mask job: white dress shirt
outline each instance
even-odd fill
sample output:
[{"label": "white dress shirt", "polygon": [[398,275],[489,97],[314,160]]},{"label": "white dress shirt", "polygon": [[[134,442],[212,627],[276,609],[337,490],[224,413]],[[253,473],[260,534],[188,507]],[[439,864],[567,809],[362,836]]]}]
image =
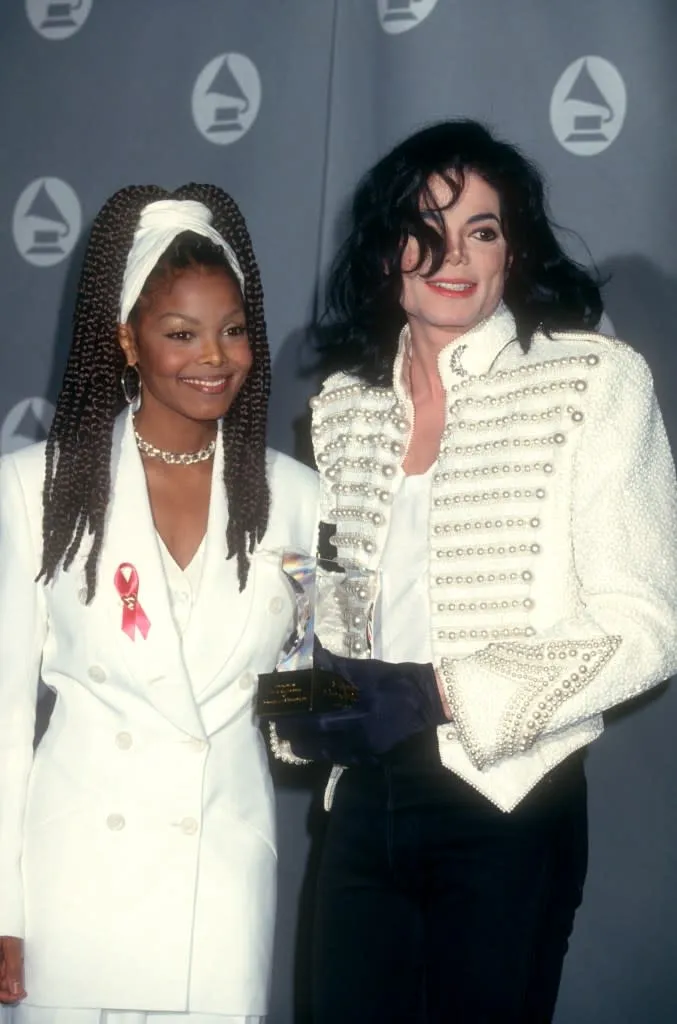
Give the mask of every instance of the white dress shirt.
[{"label": "white dress shirt", "polygon": [[430,636],[429,585],[429,545],[430,493],[433,471],[433,466],[426,473],[417,475],[402,475],[400,487],[393,499],[390,525],[381,560],[381,587],[376,609],[374,629],[374,657],[392,663],[408,662],[429,663],[433,660]]},{"label": "white dress shirt", "polygon": [[165,575],[172,614],[179,633],[183,636],[189,627],[192,610],[196,600],[201,580],[204,560],[205,539],[203,538],[190,563],[182,570],[173,557],[159,534],[157,535],[162,564]]}]

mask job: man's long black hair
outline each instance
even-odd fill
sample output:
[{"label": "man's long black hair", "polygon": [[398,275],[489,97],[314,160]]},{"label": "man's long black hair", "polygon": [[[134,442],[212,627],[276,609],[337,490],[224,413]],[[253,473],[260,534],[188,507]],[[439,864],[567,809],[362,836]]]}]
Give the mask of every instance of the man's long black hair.
[{"label": "man's long black hair", "polygon": [[319,348],[326,370],[341,369],[355,373],[370,384],[390,386],[399,333],[406,319],[400,303],[402,253],[408,238],[416,238],[420,252],[419,267],[430,257],[429,275],[438,271],[445,257],[446,247],[441,210],[435,224],[421,215],[422,202],[428,212],[438,207],[429,183],[436,176],[447,182],[454,203],[462,192],[465,176],[475,172],[498,193],[502,224],[511,260],[503,299],[515,317],[518,340],[526,350],[537,328],[549,333],[570,329],[595,330],[603,311],[599,287],[592,274],[567,256],[558,241],[546,210],[544,183],[539,170],[512,145],[495,138],[481,123],[465,119],[437,123],[410,136],[388,153],[362,178],[353,199],[349,235],[338,254],[329,278],[327,307],[319,325]]}]

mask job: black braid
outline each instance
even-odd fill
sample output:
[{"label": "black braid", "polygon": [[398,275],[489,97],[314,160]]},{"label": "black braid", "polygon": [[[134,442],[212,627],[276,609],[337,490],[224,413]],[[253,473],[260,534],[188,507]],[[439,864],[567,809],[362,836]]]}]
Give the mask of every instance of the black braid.
[{"label": "black braid", "polygon": [[248,556],[262,538],[268,523],[270,500],[266,471],[266,429],[271,370],[260,273],[245,220],[236,203],[227,193],[213,185],[191,183],[178,189],[175,194],[177,198],[192,199],[203,203],[212,213],[212,225],[231,246],[241,267],[245,280],[244,305],[253,363],[245,382],[226,415],[223,424],[224,462],[224,479],[229,508],[227,534],[228,557],[237,556],[238,574],[241,590],[245,586],[248,573]]},{"label": "black braid", "polygon": [[240,589],[246,585],[250,555],[267,528],[270,498],[266,475],[265,442],[270,369],[260,276],[244,219],[232,198],[215,186],[189,184],[172,193],[157,186],[129,186],[109,198],[93,223],[80,277],[73,323],[73,340],[47,443],[43,505],[43,560],[40,576],[47,582],[54,577],[60,564],[68,570],[87,532],[93,538],[85,566],[88,602],[93,598],[110,494],[111,452],[114,421],[125,405],[120,380],[126,361],[117,339],[120,295],[126,261],[142,209],[150,202],[171,197],[201,201],[212,211],[213,225],[233,248],[245,276],[245,308],[253,360],[252,369],[224,420],[225,484],[229,510],[226,544],[229,558],[236,554]]}]

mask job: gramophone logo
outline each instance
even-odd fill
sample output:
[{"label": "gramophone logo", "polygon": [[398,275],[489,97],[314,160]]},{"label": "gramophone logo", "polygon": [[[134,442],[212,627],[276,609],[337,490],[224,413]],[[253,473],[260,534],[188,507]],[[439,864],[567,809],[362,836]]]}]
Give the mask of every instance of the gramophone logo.
[{"label": "gramophone logo", "polygon": [[215,144],[225,145],[238,141],[251,127],[258,113],[261,100],[261,81],[256,67],[247,56],[236,53],[225,53],[211,60],[198,76],[193,89],[192,100],[192,111],[195,124],[204,137]]},{"label": "gramophone logo", "polygon": [[577,155],[584,156],[593,156],[603,151],[616,139],[622,128],[625,119],[627,100],[624,81],[615,66],[603,58],[596,56],[586,56],[575,61],[564,71],[553,91],[550,108],[550,119],[554,134],[564,148]]},{"label": "gramophone logo", "polygon": [[398,34],[416,27],[430,14],[439,0],[377,0],[379,16],[383,30],[390,34]]},{"label": "gramophone logo", "polygon": [[22,400],[13,407],[6,417],[0,431],[0,454],[9,454],[36,442],[43,441],[47,438],[54,412],[53,406],[47,401],[41,398],[34,397]]},{"label": "gramophone logo", "polygon": [[26,0],[26,9],[29,20],[36,31],[46,39],[57,41],[67,38],[78,32],[86,20],[91,10],[93,0]]},{"label": "gramophone logo", "polygon": [[13,220],[13,231],[15,243],[22,256],[32,265],[44,267],[59,263],[72,251],[81,230],[81,210],[78,197],[69,185],[57,178],[41,178],[34,181],[23,191],[16,204]]}]

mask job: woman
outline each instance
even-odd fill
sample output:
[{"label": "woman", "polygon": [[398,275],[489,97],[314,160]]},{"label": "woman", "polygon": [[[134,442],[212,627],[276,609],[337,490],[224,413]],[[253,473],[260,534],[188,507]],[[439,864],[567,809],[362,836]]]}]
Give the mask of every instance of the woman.
[{"label": "woman", "polygon": [[[195,1024],[258,1021],[265,1015],[274,919],[275,841],[270,777],[251,705],[257,673],[273,668],[293,620],[292,600],[280,566],[280,550],[313,550],[316,497],[315,474],[265,446],[269,361],[260,277],[244,220],[232,199],[213,186],[188,185],[171,194],[156,186],[124,188],[107,202],[94,222],[81,276],[69,359],[48,442],[5,457],[0,464],[0,873],[0,1000],[17,1003],[15,1024],[159,1024],[180,1019]],[[50,724],[33,760],[32,743],[38,675],[58,695]],[[25,980],[21,976],[22,938],[25,942]]]},{"label": "woman", "polygon": [[367,174],[354,199],[352,230],[332,274],[330,354],[344,370],[329,377],[313,407],[313,439],[321,480],[321,536],[332,535],[334,561],[381,580],[371,624],[373,660],[345,656],[366,646],[369,599],[338,627],[319,620],[319,665],[339,672],[362,693],[352,711],[278,722],[278,756],[334,760],[326,805],[332,805],[319,875],[315,975],[316,1024],[417,1021],[539,1024],[552,1019],[563,959],[586,872],[586,800],[581,751],[603,731],[602,712],[666,679],[677,667],[677,502],[673,464],[646,363],[632,348],[594,332],[602,307],[593,277],[563,254],[545,214],[542,180],[524,156],[472,121],[432,125],[399,145]]}]

